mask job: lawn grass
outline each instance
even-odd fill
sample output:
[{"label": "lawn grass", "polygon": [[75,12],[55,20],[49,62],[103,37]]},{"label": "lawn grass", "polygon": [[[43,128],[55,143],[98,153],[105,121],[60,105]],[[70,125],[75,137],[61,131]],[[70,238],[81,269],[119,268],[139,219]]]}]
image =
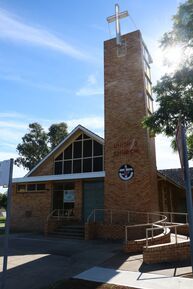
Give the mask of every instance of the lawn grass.
[{"label": "lawn grass", "polygon": [[133,289],[133,288],[125,286],[119,285],[107,284],[96,282],[84,280],[76,279],[70,279],[62,281],[61,281],[54,284],[44,289]]},{"label": "lawn grass", "polygon": [[0,217],[0,235],[4,234],[5,222],[5,217]]},{"label": "lawn grass", "polygon": [[5,217],[0,217],[0,228],[3,228],[5,225]]}]

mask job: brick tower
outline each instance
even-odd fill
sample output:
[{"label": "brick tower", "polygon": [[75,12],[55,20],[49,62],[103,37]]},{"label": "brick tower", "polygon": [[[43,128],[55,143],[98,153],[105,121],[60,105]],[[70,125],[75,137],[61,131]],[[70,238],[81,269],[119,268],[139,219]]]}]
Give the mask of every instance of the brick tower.
[{"label": "brick tower", "polygon": [[104,68],[105,90],[105,171],[106,175],[105,180],[105,208],[122,209],[136,211],[158,211],[157,175],[156,170],[155,143],[154,138],[150,137],[148,130],[143,128],[141,124],[143,118],[153,110],[153,105],[151,93],[151,85],[150,66],[151,58],[142,38],[140,30],[121,36],[121,44],[117,43],[116,39],[111,39],[104,42]]}]

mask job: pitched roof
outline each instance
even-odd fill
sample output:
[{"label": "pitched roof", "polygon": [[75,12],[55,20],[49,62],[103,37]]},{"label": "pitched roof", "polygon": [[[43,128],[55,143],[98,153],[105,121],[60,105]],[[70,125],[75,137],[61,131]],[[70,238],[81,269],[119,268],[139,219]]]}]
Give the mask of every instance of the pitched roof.
[{"label": "pitched roof", "polygon": [[81,131],[97,141],[102,144],[104,144],[104,139],[81,125],[79,125],[73,129],[56,147],[41,160],[34,168],[25,175],[25,177],[29,177],[31,174],[33,172],[47,159],[54,153],[68,140],[78,131],[80,130]]},{"label": "pitched roof", "polygon": [[[181,168],[178,168],[174,169],[170,169],[158,170],[158,172],[167,177],[177,184],[183,187],[184,187],[184,182]],[[192,167],[188,170],[190,171],[191,184],[193,187],[193,167]]]}]

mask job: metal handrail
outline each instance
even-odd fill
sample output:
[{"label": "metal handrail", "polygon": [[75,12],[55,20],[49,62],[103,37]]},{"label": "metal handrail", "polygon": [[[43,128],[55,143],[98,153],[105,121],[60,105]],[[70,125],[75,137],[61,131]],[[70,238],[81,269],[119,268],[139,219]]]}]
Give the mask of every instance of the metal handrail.
[{"label": "metal handrail", "polygon": [[47,217],[47,222],[48,222],[50,218],[53,214],[53,213],[57,211],[57,209],[56,209],[52,211],[51,212]]},{"label": "metal handrail", "polygon": [[181,216],[185,216],[186,224],[188,223],[188,213],[173,212],[169,212],[163,211],[165,212],[156,212],[158,213],[166,215],[169,215],[170,217],[170,222],[173,223],[173,216],[177,215]]},{"label": "metal handrail", "polygon": [[[166,235],[166,229],[175,228],[175,241],[176,245],[178,243],[178,239],[177,228],[180,228],[178,227],[183,226],[187,224],[185,222],[184,224],[168,225],[166,225],[162,226],[163,230],[163,233],[164,231]],[[160,230],[161,228],[156,227],[152,228],[154,227],[150,228],[147,228],[146,231],[146,249],[148,246],[148,242],[149,236],[148,232],[151,231],[152,231],[152,234],[151,239],[155,238],[154,237],[154,233],[153,235],[154,230],[158,230],[158,229]]]},{"label": "metal handrail", "polygon": [[[127,213],[127,220],[128,224],[130,221],[130,217],[132,214],[137,215],[141,215],[145,214],[147,218],[147,222],[149,225],[150,221],[150,216],[156,216],[163,219],[159,220],[155,222],[161,222],[165,221],[165,217],[167,220],[167,217],[158,213],[159,212],[141,212],[125,210],[111,209],[93,209],[89,216],[87,218],[87,223],[89,223],[93,215],[94,223],[96,220],[96,212],[102,211],[103,212],[109,212],[110,214],[110,224],[114,223],[113,222],[113,217],[115,212],[122,213]],[[151,223],[153,223],[152,221]]]},{"label": "metal handrail", "polygon": [[[52,211],[47,217],[47,223],[51,217],[58,218],[58,220],[61,218],[71,219],[70,218],[74,216],[71,216],[71,215],[73,211],[73,209],[56,209]],[[66,213],[67,211],[67,215]],[[55,214],[56,212],[56,216]]]},{"label": "metal handrail", "polygon": [[[151,225],[152,227],[154,226],[158,226],[158,225],[166,222],[167,218],[165,215],[163,215],[156,213],[151,213],[147,212],[147,214],[148,222],[146,223],[131,225],[129,225],[125,226],[125,243],[127,243],[128,239],[128,232],[127,234],[128,228],[140,227],[144,227],[148,225]],[[163,219],[153,222],[151,222],[150,224],[149,219],[149,215],[154,215],[159,217]],[[162,227],[164,226],[159,226]]]}]

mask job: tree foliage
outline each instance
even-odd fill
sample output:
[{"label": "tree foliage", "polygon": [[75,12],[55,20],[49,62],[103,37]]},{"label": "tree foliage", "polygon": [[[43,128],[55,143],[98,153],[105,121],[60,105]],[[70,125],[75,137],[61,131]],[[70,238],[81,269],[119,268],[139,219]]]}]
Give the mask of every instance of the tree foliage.
[{"label": "tree foliage", "polygon": [[67,129],[67,124],[63,122],[56,124],[52,124],[49,129],[48,135],[49,141],[51,145],[51,149],[54,149],[67,134],[68,134]]},{"label": "tree foliage", "polygon": [[[163,133],[167,136],[174,138],[179,117],[180,116],[187,130],[187,139],[189,158],[193,160],[193,0],[189,0],[180,5],[176,14],[173,18],[173,27],[171,31],[167,33],[165,33],[161,41],[162,48],[166,49],[171,46],[177,45],[181,45],[185,51],[188,51],[187,56],[183,64],[179,68],[179,69],[172,74],[166,74],[159,80],[153,90],[155,93],[157,98],[158,108],[153,114],[145,118],[143,122],[143,125],[148,128],[152,133],[156,134]],[[176,150],[176,145],[173,139],[172,144],[173,149]]]},{"label": "tree foliage", "polygon": [[7,204],[7,194],[3,193],[0,193],[0,208],[6,208]]},{"label": "tree foliage", "polygon": [[23,165],[22,166],[27,169],[30,170],[51,151],[54,147],[60,143],[67,134],[67,127],[66,123],[62,123],[56,124],[51,125],[47,134],[42,126],[38,123],[30,123],[29,126],[29,132],[25,134],[22,138],[22,142],[17,146],[17,150],[19,157],[15,160],[15,164],[19,166]]},{"label": "tree foliage", "polygon": [[173,17],[173,26],[171,31],[164,34],[161,43],[162,46],[165,47],[177,44],[181,44],[186,47],[193,47],[193,0],[189,0],[179,5],[177,13]]}]

